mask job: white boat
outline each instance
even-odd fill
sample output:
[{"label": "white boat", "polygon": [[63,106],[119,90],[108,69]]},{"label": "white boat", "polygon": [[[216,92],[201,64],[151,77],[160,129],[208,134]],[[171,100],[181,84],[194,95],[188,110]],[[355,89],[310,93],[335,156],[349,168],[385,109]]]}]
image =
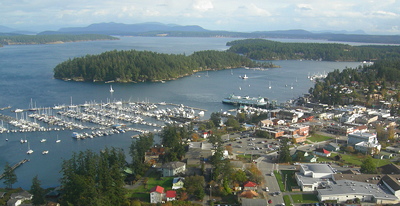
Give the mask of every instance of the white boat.
[{"label": "white boat", "polygon": [[23,112],[23,110],[21,109],[15,109],[14,112],[16,113]]},{"label": "white boat", "polygon": [[62,141],[58,139],[58,134],[57,137],[56,143],[60,143]]},{"label": "white boat", "polygon": [[267,88],[271,89],[272,87],[271,86],[271,82],[269,80],[269,87]]},{"label": "white boat", "polygon": [[243,79],[248,79],[247,75],[246,74],[243,76],[240,77]]},{"label": "white boat", "polygon": [[44,150],[42,153],[43,155],[48,154],[49,151],[48,150]]},{"label": "white boat", "polygon": [[42,143],[48,141],[45,139],[41,139],[40,142]]},{"label": "white boat", "polygon": [[112,85],[110,85],[110,93],[113,93],[114,91],[112,87]]},{"label": "white boat", "polygon": [[30,146],[28,142],[28,149],[27,154],[32,154],[34,152],[31,148],[30,150]]}]

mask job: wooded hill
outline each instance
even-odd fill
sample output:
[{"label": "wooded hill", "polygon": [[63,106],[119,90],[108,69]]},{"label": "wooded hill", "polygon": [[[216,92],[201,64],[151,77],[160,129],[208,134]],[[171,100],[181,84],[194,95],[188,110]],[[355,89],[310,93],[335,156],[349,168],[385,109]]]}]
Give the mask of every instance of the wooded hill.
[{"label": "wooded hill", "polygon": [[[373,65],[356,68],[347,68],[342,71],[336,70],[327,74],[329,75],[322,81],[318,81],[310,91],[310,92],[316,100],[322,103],[326,103],[331,105],[338,104],[346,104],[345,99],[352,98],[354,102],[365,103],[365,105],[370,106],[374,103],[374,99],[370,96],[377,93],[381,96],[378,100],[392,101],[392,100],[400,102],[399,82],[400,76],[400,58],[389,58],[391,59],[386,59],[375,62]],[[352,92],[345,92],[347,88],[352,90]]]},{"label": "wooded hill", "polygon": [[261,39],[246,39],[244,40],[236,40],[227,43],[227,46],[231,46],[228,51],[240,54],[255,60],[275,60],[298,59],[306,59],[330,61],[363,61],[376,60],[388,58],[400,58],[400,46],[351,46],[346,44],[328,43],[285,43]]},{"label": "wooded hill", "polygon": [[58,79],[71,79],[77,81],[109,81],[113,80],[121,82],[133,82],[152,81],[169,80],[193,74],[195,72],[210,69],[216,70],[230,68],[235,68],[243,66],[252,67],[257,66],[272,67],[271,62],[265,65],[261,65],[243,56],[234,53],[222,51],[202,51],[196,52],[189,56],[178,54],[164,54],[147,51],[135,51],[137,50],[121,51],[113,50],[97,55],[87,55],[82,57],[71,59],[61,63],[54,68],[54,77]]},{"label": "wooded hill", "polygon": [[78,35],[72,34],[55,34],[51,35],[0,35],[0,45],[28,44],[44,44],[55,43],[72,42],[83,41],[104,40],[118,40],[118,38],[107,35],[95,34],[82,34]]}]

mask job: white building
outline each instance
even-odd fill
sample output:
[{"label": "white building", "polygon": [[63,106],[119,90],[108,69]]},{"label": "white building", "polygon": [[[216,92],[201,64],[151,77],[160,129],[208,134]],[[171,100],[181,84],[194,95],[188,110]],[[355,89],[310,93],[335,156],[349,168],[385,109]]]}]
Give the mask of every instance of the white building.
[{"label": "white building", "polygon": [[161,166],[161,170],[163,177],[175,176],[182,173],[185,173],[186,169],[186,165],[185,163],[176,161],[177,162],[171,162],[164,164]]},{"label": "white building", "polygon": [[298,184],[302,189],[302,191],[313,191],[317,189],[317,188],[321,186],[326,186],[324,185],[329,184],[330,180],[335,172],[331,166],[327,164],[300,164],[300,172],[296,173],[295,176],[296,180]]},{"label": "white building", "polygon": [[394,195],[387,191],[386,186],[384,189],[382,186],[365,182],[359,182],[347,180],[338,180],[335,184],[331,183],[324,189],[318,189],[318,197],[319,201],[335,200],[339,203],[343,203],[347,200],[354,200],[355,198],[359,198],[361,202],[372,202],[382,204],[391,204],[398,203],[399,199]]},{"label": "white building", "polygon": [[378,144],[378,142],[376,134],[363,132],[359,131],[358,131],[348,134],[348,144],[353,146],[358,143],[361,142],[367,142],[375,144]]}]

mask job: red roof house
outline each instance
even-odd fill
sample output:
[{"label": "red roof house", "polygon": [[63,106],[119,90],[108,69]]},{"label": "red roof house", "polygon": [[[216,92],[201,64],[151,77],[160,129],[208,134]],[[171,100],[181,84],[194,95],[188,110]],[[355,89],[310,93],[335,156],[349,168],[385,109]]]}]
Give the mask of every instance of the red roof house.
[{"label": "red roof house", "polygon": [[170,190],[166,192],[166,197],[167,201],[172,201],[176,200],[176,191]]},{"label": "red roof house", "polygon": [[163,201],[165,193],[164,192],[164,188],[160,186],[157,186],[153,187],[150,191],[150,203],[161,203]]},{"label": "red roof house", "polygon": [[250,181],[246,181],[243,186],[244,188],[244,190],[256,190],[258,185],[259,184]]},{"label": "red roof house", "polygon": [[328,157],[331,155],[331,152],[323,148],[317,148],[314,152],[314,154],[321,156]]}]

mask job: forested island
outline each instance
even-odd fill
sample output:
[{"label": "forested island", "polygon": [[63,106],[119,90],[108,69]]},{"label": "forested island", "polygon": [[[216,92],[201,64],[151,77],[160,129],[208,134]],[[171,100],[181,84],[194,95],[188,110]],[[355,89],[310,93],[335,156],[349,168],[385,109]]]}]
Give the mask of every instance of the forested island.
[{"label": "forested island", "polygon": [[188,56],[181,54],[165,54],[148,51],[135,51],[137,50],[121,51],[113,50],[97,55],[87,55],[82,57],[71,59],[61,63],[54,68],[54,77],[57,79],[80,81],[107,81],[130,82],[158,81],[165,80],[170,80],[193,74],[194,72],[208,70],[216,70],[241,67],[243,66],[250,67],[273,67],[273,63],[258,63],[244,56],[230,52],[222,51],[215,51],[209,50],[196,52]]},{"label": "forested island", "polygon": [[323,60],[324,61],[365,61],[378,60],[388,58],[400,58],[400,46],[353,46],[345,44],[331,43],[285,43],[261,39],[246,39],[244,40],[236,40],[227,43],[227,46],[231,46],[228,51],[240,54],[255,60],[275,60],[298,59]]},{"label": "forested island", "polygon": [[13,35],[9,34],[11,35],[1,35],[0,38],[0,48],[2,44],[3,45],[15,45],[38,44],[49,44],[58,43],[71,42],[83,41],[106,40],[118,40],[118,38],[107,35],[99,34],[62,34],[40,35]]}]

